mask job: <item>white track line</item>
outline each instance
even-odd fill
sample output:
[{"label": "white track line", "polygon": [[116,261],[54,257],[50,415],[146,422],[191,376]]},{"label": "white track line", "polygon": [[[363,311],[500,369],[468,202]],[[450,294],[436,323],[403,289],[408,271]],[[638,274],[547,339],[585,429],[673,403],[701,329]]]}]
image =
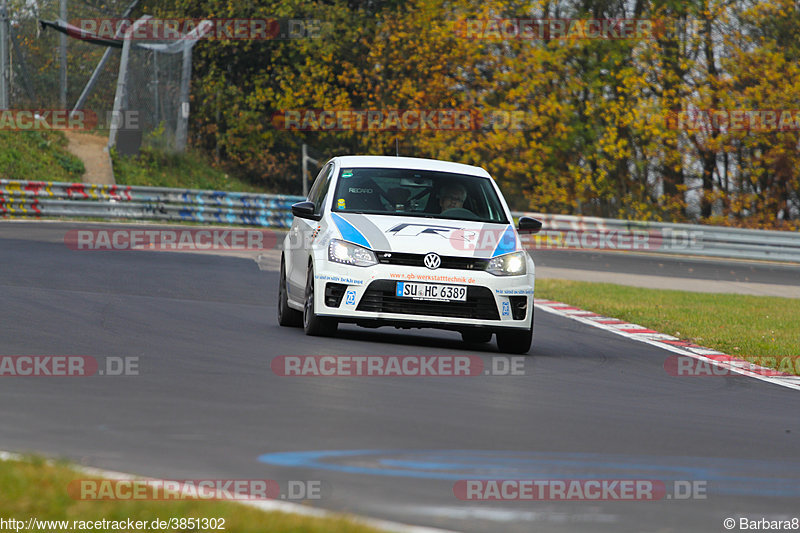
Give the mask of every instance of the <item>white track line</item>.
[{"label": "white track line", "polygon": [[[330,511],[299,504],[274,500],[226,500],[232,503],[240,504],[267,512],[280,512],[313,517],[340,518],[344,517],[358,524],[389,532],[406,533],[458,533],[451,530],[447,530],[420,526],[416,526],[395,522]],[[167,480],[137,476],[131,474],[71,464],[68,466],[77,472],[88,475],[117,480],[131,480],[136,479],[144,481],[162,482]],[[19,454],[0,450],[0,461],[24,461],[25,457]],[[212,501],[227,501],[221,497]],[[53,464],[49,460],[46,464]],[[187,499],[181,501],[192,501]]]},{"label": "white track line", "polygon": [[538,309],[594,327],[608,331],[624,337],[655,346],[672,352],[703,361],[708,364],[738,374],[796,390],[800,390],[800,376],[777,372],[773,369],[766,368],[712,349],[682,341],[673,336],[657,332],[636,324],[627,323],[621,320],[604,316],[563,303],[549,300],[535,299],[534,306]]}]

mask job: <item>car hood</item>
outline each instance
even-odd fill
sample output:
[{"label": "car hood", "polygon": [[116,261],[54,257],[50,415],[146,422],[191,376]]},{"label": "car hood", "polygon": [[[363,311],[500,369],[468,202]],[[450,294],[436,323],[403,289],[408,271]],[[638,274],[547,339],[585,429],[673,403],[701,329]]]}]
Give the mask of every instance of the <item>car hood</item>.
[{"label": "car hood", "polygon": [[469,221],[381,215],[373,215],[349,213],[331,213],[333,224],[343,239],[369,248],[376,251],[387,251],[401,253],[426,253],[433,252],[446,256],[473,257],[489,258],[522,249],[518,236],[510,224],[500,224]]}]

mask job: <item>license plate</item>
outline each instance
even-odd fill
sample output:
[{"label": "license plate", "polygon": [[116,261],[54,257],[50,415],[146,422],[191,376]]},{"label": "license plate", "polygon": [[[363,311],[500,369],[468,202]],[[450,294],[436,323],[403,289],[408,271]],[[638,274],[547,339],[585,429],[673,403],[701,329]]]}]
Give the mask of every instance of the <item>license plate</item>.
[{"label": "license plate", "polygon": [[467,297],[467,287],[461,286],[420,283],[397,282],[396,289],[396,296],[406,298],[425,300],[454,301],[466,301]]}]

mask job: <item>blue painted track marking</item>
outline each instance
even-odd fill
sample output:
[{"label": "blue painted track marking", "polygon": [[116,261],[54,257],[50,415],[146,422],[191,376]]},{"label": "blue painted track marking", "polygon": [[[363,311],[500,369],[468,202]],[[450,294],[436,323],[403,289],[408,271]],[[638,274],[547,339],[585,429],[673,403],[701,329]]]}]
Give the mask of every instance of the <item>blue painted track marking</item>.
[{"label": "blue painted track marking", "polygon": [[658,479],[663,481],[682,480],[702,480],[708,482],[709,494],[745,495],[800,498],[800,463],[790,461],[773,461],[708,457],[627,456],[621,455],[582,453],[447,450],[324,450],[315,451],[271,453],[259,456],[258,461],[268,464],[288,467],[311,468],[357,474],[444,480],[479,479]]}]

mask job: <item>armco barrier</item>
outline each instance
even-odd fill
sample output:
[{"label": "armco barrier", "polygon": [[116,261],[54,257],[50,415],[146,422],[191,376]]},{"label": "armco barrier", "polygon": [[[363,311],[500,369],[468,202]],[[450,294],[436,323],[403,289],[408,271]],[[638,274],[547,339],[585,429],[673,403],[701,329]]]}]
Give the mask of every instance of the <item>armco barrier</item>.
[{"label": "armco barrier", "polygon": [[[154,220],[250,225],[268,227],[288,227],[292,223],[291,204],[304,200],[301,196],[276,195],[134,186],[119,186],[33,181],[0,180],[0,218],[19,217],[67,217]],[[551,237],[555,232],[564,235],[591,232],[607,234],[613,232],[645,233],[660,245],[647,247],[647,252],[715,257],[768,260],[800,263],[800,232],[754,230],[701,225],[632,221],[591,217],[515,212],[514,216],[532,216],[543,221],[543,228]],[[676,239],[691,245],[676,246],[668,245]],[[534,249],[534,241],[528,236],[525,244]],[[553,247],[545,243],[544,248]]]},{"label": "armco barrier", "polygon": [[101,185],[74,183],[4,180],[0,181],[0,217],[37,217],[41,216],[154,220],[251,225],[269,227],[289,227],[292,219],[290,205],[305,198],[293,196],[135,186]]},{"label": "armco barrier", "polygon": [[[530,216],[543,221],[543,231],[559,234],[595,232],[606,234],[616,232],[626,232],[630,235],[644,234],[657,245],[647,247],[638,251],[711,257],[765,260],[800,263],[800,232],[790,231],[756,230],[717,226],[655,222],[633,221],[592,217],[514,212],[514,217]],[[555,247],[544,242],[540,247],[545,249]],[[528,245],[534,242],[529,236]]]}]

